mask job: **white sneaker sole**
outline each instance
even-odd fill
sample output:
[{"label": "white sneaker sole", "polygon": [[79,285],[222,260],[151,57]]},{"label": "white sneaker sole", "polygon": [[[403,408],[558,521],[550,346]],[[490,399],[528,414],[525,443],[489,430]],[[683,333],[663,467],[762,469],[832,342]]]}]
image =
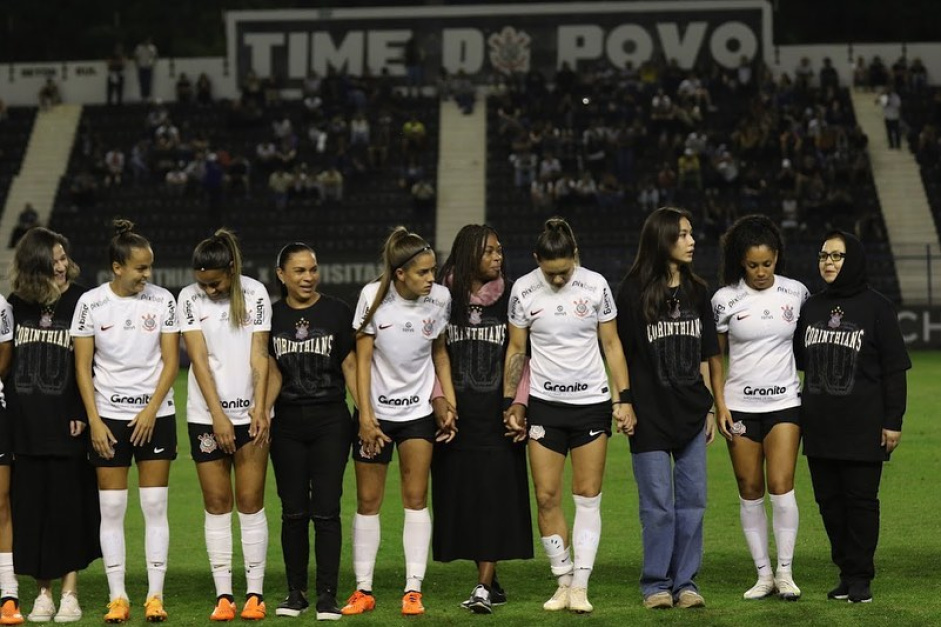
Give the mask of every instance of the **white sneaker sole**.
[{"label": "white sneaker sole", "polygon": [[342,614],[329,612],[316,612],[316,621],[335,621],[340,620],[343,616]]},{"label": "white sneaker sole", "polygon": [[308,610],[306,608],[302,610],[298,610],[287,608],[276,608],[275,613],[276,616],[297,617]]}]

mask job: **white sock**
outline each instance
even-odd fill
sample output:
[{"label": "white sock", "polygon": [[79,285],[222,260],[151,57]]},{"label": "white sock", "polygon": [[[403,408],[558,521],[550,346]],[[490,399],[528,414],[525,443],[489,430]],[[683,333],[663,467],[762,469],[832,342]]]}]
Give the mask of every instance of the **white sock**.
[{"label": "white sock", "polygon": [[268,544],[268,526],[264,507],[254,514],[238,513],[241,530],[241,540],[246,578],[246,593],[263,595],[263,590]]},{"label": "white sock", "polygon": [[596,496],[588,497],[573,495],[576,509],[573,527],[574,570],[572,583],[572,587],[587,588],[599,545],[602,522],[600,513],[601,493]]},{"label": "white sock", "polygon": [[763,497],[756,500],[747,500],[740,497],[740,519],[745,538],[760,579],[769,579],[773,577],[768,552],[768,538],[767,519]]},{"label": "white sock", "polygon": [[216,515],[204,511],[204,528],[206,547],[217,596],[233,594],[232,579],[232,565],[233,545],[231,524],[232,520],[232,512]]},{"label": "white sock", "polygon": [[794,551],[799,524],[799,511],[794,489],[784,494],[778,495],[770,495],[772,506],[773,520],[772,524],[777,548],[778,561],[777,566],[778,570],[787,571],[791,570]]},{"label": "white sock", "polygon": [[403,532],[403,545],[406,562],[406,579],[405,592],[412,591],[420,592],[422,583],[427,567],[428,556],[432,533],[432,523],[428,507],[420,510],[405,509]]},{"label": "white sock", "polygon": [[14,572],[13,557],[13,552],[0,553],[0,597],[5,598],[18,598],[18,582]]},{"label": "white sock", "polygon": [[148,599],[155,596],[162,599],[165,575],[166,575],[169,544],[168,503],[168,487],[143,487],[139,488],[140,504],[145,524],[145,558],[147,566],[148,580]]},{"label": "white sock", "polygon": [[100,527],[100,541],[103,561],[108,582],[110,599],[127,598],[125,587],[126,555],[125,548],[124,522],[128,498],[128,490],[99,490],[99,497],[101,518]]},{"label": "white sock", "polygon": [[557,577],[559,586],[571,586],[573,578],[573,564],[569,549],[565,547],[562,538],[557,533],[550,536],[541,538],[545,552],[550,562],[551,572]]},{"label": "white sock", "polygon": [[379,549],[381,532],[379,515],[363,515],[356,513],[352,525],[352,546],[353,566],[357,589],[371,592],[373,585],[373,576],[376,558]]}]

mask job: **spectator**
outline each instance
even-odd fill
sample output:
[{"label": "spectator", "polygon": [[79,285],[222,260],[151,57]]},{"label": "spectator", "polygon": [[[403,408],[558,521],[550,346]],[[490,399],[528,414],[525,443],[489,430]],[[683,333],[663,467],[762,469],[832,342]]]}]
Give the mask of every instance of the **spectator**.
[{"label": "spectator", "polygon": [[421,153],[424,150],[427,138],[427,131],[425,125],[419,120],[415,114],[412,114],[402,127],[402,149],[407,159],[412,160],[416,159]]},{"label": "spectator", "polygon": [[884,119],[890,149],[901,149],[900,119],[902,102],[898,94],[894,88],[890,86],[886,86],[883,90],[882,94],[877,98],[876,103],[882,107]]},{"label": "spectator", "polygon": [[473,113],[476,96],[476,89],[474,85],[463,69],[459,70],[452,84],[453,95],[456,103],[463,113],[466,115]]},{"label": "spectator", "polygon": [[201,73],[198,78],[195,89],[196,91],[196,101],[198,105],[203,107],[210,106],[212,103],[213,98],[212,93],[212,85],[211,81],[206,73]]},{"label": "spectator", "polygon": [[164,179],[167,193],[172,196],[183,196],[188,185],[189,177],[186,171],[187,164],[181,160],[175,166],[166,172]]},{"label": "spectator", "polygon": [[222,223],[222,214],[223,190],[225,175],[224,168],[218,155],[213,152],[208,155],[206,159],[204,175],[201,181],[203,189],[206,195],[210,221],[214,225]]},{"label": "spectator", "polygon": [[927,70],[921,59],[916,57],[913,61],[909,69],[910,88],[916,92],[921,92],[926,88],[928,81]]},{"label": "spectator", "polygon": [[575,193],[576,182],[570,172],[565,172],[554,182],[553,191],[555,201],[555,205],[558,210],[565,210],[571,208],[575,203],[576,198]]},{"label": "spectator", "polygon": [[87,170],[83,170],[74,177],[69,189],[70,198],[73,210],[87,209],[96,205],[98,185],[94,176]]},{"label": "spectator", "polygon": [[657,177],[657,184],[660,194],[661,202],[661,206],[666,206],[672,204],[675,194],[677,183],[677,174],[670,162],[665,161],[658,172]]},{"label": "spectator", "polygon": [[40,90],[38,95],[40,108],[45,111],[52,107],[62,103],[61,94],[59,88],[53,79],[49,76]]},{"label": "spectator", "polygon": [[418,39],[414,34],[405,44],[403,61],[406,69],[407,79],[407,92],[410,97],[419,97],[423,83],[423,66],[424,52]]},{"label": "spectator", "polygon": [[350,143],[351,147],[360,146],[368,146],[370,143],[370,125],[369,121],[361,111],[354,115],[349,125],[350,139]]},{"label": "spectator", "polygon": [[278,119],[272,122],[272,128],[274,136],[277,140],[282,140],[293,135],[293,126],[289,116],[285,115]]},{"label": "spectator", "polygon": [[179,77],[175,85],[176,101],[181,104],[188,104],[193,101],[194,93],[194,89],[191,80],[185,72],[182,72]]},{"label": "spectator", "polygon": [[585,170],[582,175],[575,184],[575,192],[576,202],[580,205],[594,205],[597,201],[597,186],[594,178],[590,170]]},{"label": "spectator", "polygon": [[660,207],[660,193],[652,178],[647,178],[638,195],[637,200],[641,210],[645,213],[649,213]]},{"label": "spectator", "polygon": [[343,200],[344,190],[344,178],[342,173],[338,170],[336,166],[332,166],[318,175],[317,179],[323,194],[324,200],[340,202]]},{"label": "spectator", "polygon": [[148,36],[143,42],[137,45],[134,51],[134,57],[137,70],[141,101],[151,101],[153,77],[153,72],[158,56],[158,52],[157,48],[153,43],[152,38]]},{"label": "spectator", "polygon": [[827,56],[823,61],[823,67],[820,72],[820,78],[819,76],[821,90],[826,90],[831,89],[836,91],[839,87],[839,76],[836,70],[832,65],[832,60]]},{"label": "spectator", "polygon": [[678,184],[680,188],[692,187],[698,190],[702,190],[702,176],[701,165],[699,157],[692,148],[686,148],[683,154],[679,157],[677,162]]},{"label": "spectator", "polygon": [[530,195],[532,207],[535,211],[550,214],[553,210],[555,202],[554,189],[554,185],[551,176],[547,175],[543,175],[531,182],[530,191]]},{"label": "spectator", "polygon": [[810,88],[815,73],[808,57],[803,57],[794,72],[795,84],[797,90],[801,92],[806,93]]},{"label": "spectator", "polygon": [[248,105],[250,103],[254,103],[259,109],[263,109],[264,105],[264,95],[261,82],[254,70],[250,70],[243,81],[241,87],[241,100],[244,105]]},{"label": "spectator", "polygon": [[537,157],[530,151],[528,147],[524,147],[522,151],[511,154],[510,161],[513,165],[514,169],[514,183],[518,189],[524,190],[530,187],[535,179],[537,167]]},{"label": "spectator", "polygon": [[869,70],[866,64],[863,56],[859,56],[853,69],[853,86],[865,90],[869,87]]},{"label": "spectator", "polygon": [[888,84],[889,77],[888,72],[880,56],[874,56],[869,68],[869,72],[868,83],[871,88],[880,90]]},{"label": "spectator", "polygon": [[107,188],[112,185],[120,185],[122,182],[123,173],[125,165],[125,155],[120,149],[115,147],[106,153],[104,162],[105,170],[104,184]]},{"label": "spectator", "polygon": [[375,131],[370,133],[370,144],[368,150],[368,158],[370,165],[373,169],[380,169],[384,167],[388,158],[389,148],[391,144],[392,130],[392,117],[387,113],[381,113],[378,119]]},{"label": "spectator", "polygon": [[39,225],[39,214],[30,203],[26,203],[24,208],[17,217],[17,222],[13,229],[8,248],[13,249],[26,232]]},{"label": "spectator", "polygon": [[121,105],[123,101],[124,83],[124,74],[126,63],[122,45],[119,43],[115,45],[112,55],[106,61],[107,69],[106,101],[108,105]]},{"label": "spectator", "polygon": [[556,158],[552,152],[546,151],[544,154],[543,158],[539,163],[539,169],[538,174],[540,178],[546,176],[547,176],[553,179],[561,175],[562,169],[560,161]]},{"label": "spectator", "polygon": [[230,190],[241,188],[246,198],[250,197],[251,193],[251,168],[250,164],[246,158],[240,154],[235,154],[227,169],[225,181]]},{"label": "spectator", "polygon": [[414,209],[420,213],[430,213],[435,207],[436,193],[434,188],[430,181],[426,179],[421,179],[411,186],[411,193]]},{"label": "spectator", "polygon": [[132,150],[130,163],[135,183],[148,179],[150,172],[150,148],[148,140],[140,140],[134,146]]},{"label": "spectator", "polygon": [[288,201],[288,195],[293,183],[293,178],[291,174],[285,170],[283,166],[278,166],[274,172],[270,175],[268,182],[268,187],[272,194],[275,204],[276,209],[283,210],[286,208]]}]

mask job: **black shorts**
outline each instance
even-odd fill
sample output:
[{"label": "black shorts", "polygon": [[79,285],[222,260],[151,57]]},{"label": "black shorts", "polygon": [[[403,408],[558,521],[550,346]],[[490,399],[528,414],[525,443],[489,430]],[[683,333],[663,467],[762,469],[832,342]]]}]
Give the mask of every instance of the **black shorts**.
[{"label": "black shorts", "polygon": [[0,466],[9,466],[13,464],[13,431],[12,418],[5,407],[0,404]]},{"label": "black shorts", "polygon": [[362,444],[359,440],[354,444],[352,456],[354,461],[366,463],[378,463],[387,464],[391,462],[394,445],[398,446],[407,440],[414,439],[422,439],[432,443],[435,441],[437,429],[433,414],[425,417],[409,421],[399,422],[379,420],[380,428],[384,434],[391,438],[392,442],[385,445],[378,455],[371,458],[365,457],[362,453]]},{"label": "black shorts", "polygon": [[611,436],[612,407],[609,401],[587,405],[561,404],[530,397],[527,413],[528,431],[529,439],[551,450],[564,455],[570,450],[592,442],[602,435]]},{"label": "black shorts", "polygon": [[157,417],[150,442],[141,446],[133,446],[129,440],[133,431],[129,420],[119,420],[102,417],[103,421],[117,441],[114,447],[114,455],[111,460],[100,457],[91,444],[89,438],[88,451],[89,462],[96,467],[130,467],[132,458],[138,462],[156,460],[175,460],[177,455],[176,415],[171,415]]},{"label": "black shorts", "polygon": [[[197,424],[189,423],[188,428],[192,459],[197,463],[214,461],[233,456],[225,452],[217,445],[212,425]],[[236,451],[254,439],[249,433],[250,425],[234,425]]]},{"label": "black shorts", "polygon": [[[800,406],[775,411],[760,413],[754,413],[735,411],[730,411],[733,422],[733,434],[737,428],[744,428],[744,432],[737,433],[757,443],[762,443],[765,438],[774,426],[780,423],[786,423],[800,425]],[[741,427],[736,427],[739,423],[741,423]]]}]

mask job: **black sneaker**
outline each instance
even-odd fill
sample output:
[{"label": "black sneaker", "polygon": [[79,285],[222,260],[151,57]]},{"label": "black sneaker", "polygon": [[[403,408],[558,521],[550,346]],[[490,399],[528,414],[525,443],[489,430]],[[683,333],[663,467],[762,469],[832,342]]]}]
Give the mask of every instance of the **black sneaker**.
[{"label": "black sneaker", "polygon": [[327,591],[319,595],[316,605],[316,618],[318,621],[339,620],[343,617],[341,611],[338,606],[335,595],[331,592]]},{"label": "black sneaker", "polygon": [[869,582],[855,582],[849,585],[848,601],[851,603],[869,603],[873,600]]},{"label": "black sneaker", "polygon": [[276,616],[296,617],[309,609],[309,603],[304,593],[299,590],[291,590],[288,595],[277,607],[275,611]]},{"label": "black sneaker", "polygon": [[474,589],[470,597],[460,605],[465,608],[477,614],[492,614],[492,609],[491,596],[483,585],[479,584]]},{"label": "black sneaker", "polygon": [[844,601],[848,599],[849,593],[849,585],[841,579],[838,585],[827,593],[827,600],[837,600]]},{"label": "black sneaker", "polygon": [[507,603],[507,596],[504,590],[497,580],[495,575],[491,583],[490,597],[491,605],[502,605]]}]

